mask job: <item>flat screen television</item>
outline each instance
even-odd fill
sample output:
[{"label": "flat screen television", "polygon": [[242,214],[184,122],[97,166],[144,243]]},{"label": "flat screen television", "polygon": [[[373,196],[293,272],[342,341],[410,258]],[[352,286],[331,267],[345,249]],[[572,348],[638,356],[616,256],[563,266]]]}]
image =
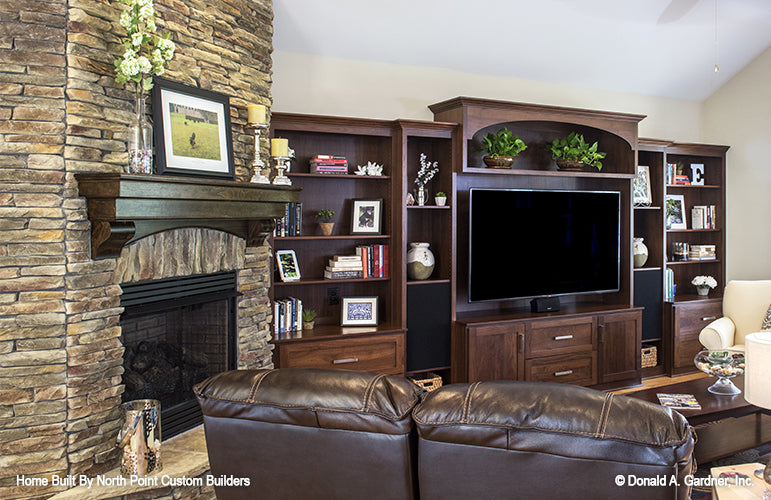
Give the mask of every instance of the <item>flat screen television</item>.
[{"label": "flat screen television", "polygon": [[469,192],[470,219],[469,252],[469,302],[591,293],[612,292],[620,290],[620,192],[609,191],[535,190],[471,188]]}]

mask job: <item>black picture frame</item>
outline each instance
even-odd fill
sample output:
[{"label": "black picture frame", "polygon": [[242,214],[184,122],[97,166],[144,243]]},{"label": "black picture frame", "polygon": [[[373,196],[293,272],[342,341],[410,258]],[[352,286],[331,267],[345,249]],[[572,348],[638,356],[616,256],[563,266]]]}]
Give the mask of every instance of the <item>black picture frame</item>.
[{"label": "black picture frame", "polygon": [[351,235],[379,235],[382,231],[382,217],[383,199],[353,199],[352,204]]},{"label": "black picture frame", "polygon": [[156,77],[152,92],[154,131],[156,150],[156,170],[157,174],[195,176],[235,180],[235,175],[229,105],[229,96],[221,93],[193,87],[165,79]]}]

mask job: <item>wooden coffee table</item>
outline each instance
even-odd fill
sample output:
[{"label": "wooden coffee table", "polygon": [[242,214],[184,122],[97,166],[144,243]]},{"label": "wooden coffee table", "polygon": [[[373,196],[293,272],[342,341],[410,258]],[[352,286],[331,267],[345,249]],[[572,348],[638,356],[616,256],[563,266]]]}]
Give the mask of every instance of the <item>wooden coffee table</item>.
[{"label": "wooden coffee table", "polygon": [[[712,394],[706,389],[717,380],[711,376],[668,385],[626,393],[625,395],[659,404],[657,393],[693,394],[702,407],[698,410],[677,409],[696,430],[698,438],[695,448],[696,463],[705,463],[732,455],[740,451],[771,442],[771,416],[762,413],[761,409],[748,403],[741,394],[730,396]],[[743,391],[743,375],[732,379],[735,385]]]}]

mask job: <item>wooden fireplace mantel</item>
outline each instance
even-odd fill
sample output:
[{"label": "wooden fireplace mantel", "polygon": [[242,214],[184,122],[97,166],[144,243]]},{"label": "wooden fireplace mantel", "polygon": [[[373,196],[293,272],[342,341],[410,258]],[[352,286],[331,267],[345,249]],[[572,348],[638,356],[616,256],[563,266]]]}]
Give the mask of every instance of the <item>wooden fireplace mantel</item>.
[{"label": "wooden fireplace mantel", "polygon": [[246,239],[248,246],[261,245],[273,229],[276,219],[285,215],[286,202],[298,202],[300,187],[258,184],[212,179],[114,173],[75,173],[79,186],[79,195],[86,198],[88,216],[91,222],[91,252],[94,259],[118,256],[123,246],[132,241],[157,232],[186,227],[204,227],[228,232]]}]

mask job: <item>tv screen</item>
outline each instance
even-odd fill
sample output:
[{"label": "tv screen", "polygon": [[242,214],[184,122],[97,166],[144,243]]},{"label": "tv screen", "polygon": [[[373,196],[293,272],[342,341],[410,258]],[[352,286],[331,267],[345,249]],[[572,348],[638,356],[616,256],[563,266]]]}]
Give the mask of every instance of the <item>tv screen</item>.
[{"label": "tv screen", "polygon": [[558,295],[619,291],[620,285],[620,193],[604,191],[562,191],[471,188],[470,192],[469,283],[469,302]]}]

